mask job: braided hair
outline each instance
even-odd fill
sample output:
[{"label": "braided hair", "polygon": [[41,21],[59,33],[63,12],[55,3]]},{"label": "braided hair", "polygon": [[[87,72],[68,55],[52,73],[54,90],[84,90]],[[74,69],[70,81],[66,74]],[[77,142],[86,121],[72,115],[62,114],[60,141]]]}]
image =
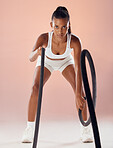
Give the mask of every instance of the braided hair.
[{"label": "braided hair", "polygon": [[[57,9],[53,12],[52,16],[51,20],[52,18],[52,22],[54,17],[58,19],[64,18],[68,18],[67,19],[70,23],[70,17],[68,11],[65,7],[61,6],[57,7]],[[68,33],[71,34],[71,29],[69,25]]]}]

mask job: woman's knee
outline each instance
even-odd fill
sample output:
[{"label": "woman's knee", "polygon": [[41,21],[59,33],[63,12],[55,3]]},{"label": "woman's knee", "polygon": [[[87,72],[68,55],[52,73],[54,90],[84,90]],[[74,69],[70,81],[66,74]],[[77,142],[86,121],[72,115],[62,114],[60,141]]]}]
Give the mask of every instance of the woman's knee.
[{"label": "woman's knee", "polygon": [[32,92],[38,92],[39,90],[39,83],[34,83],[32,86]]}]

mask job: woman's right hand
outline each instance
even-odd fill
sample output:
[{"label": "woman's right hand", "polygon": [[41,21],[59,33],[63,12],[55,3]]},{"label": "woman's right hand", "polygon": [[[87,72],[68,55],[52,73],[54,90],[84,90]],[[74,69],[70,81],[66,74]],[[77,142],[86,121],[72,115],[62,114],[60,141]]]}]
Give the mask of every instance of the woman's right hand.
[{"label": "woman's right hand", "polygon": [[42,47],[45,48],[45,46],[40,46],[39,48],[34,51],[32,51],[29,57],[29,60],[32,62],[34,62],[37,58],[40,54],[41,56],[41,49]]},{"label": "woman's right hand", "polygon": [[37,50],[38,55],[41,55],[41,49],[46,47],[44,46],[41,47],[41,45]]}]

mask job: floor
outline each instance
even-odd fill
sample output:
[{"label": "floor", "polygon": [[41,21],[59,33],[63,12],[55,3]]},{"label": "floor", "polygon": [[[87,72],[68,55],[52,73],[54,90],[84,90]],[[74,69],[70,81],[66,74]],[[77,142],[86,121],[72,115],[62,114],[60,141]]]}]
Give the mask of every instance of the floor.
[{"label": "floor", "polygon": [[[56,120],[52,121],[41,121],[40,124],[39,136],[38,141],[37,148],[80,148],[95,148],[95,143],[81,143],[80,139],[79,138],[79,123],[76,121],[68,120],[62,121],[64,120],[60,120],[54,121]],[[32,148],[32,143],[30,144],[25,144],[21,143],[21,137],[26,125],[26,123],[24,122],[12,122],[14,123],[4,121],[0,121],[0,148]],[[102,120],[98,122],[99,130],[101,134],[100,135],[101,138],[102,148],[113,148],[113,122],[105,120]]]}]

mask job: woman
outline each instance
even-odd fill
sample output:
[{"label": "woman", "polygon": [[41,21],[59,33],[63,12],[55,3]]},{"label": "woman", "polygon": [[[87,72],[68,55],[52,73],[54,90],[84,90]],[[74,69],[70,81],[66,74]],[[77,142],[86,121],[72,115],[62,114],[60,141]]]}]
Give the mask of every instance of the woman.
[{"label": "woman", "polygon": [[[81,44],[79,40],[79,38],[72,34],[71,35],[70,18],[67,8],[59,6],[54,12],[52,16],[52,18],[50,24],[53,30],[52,32],[41,34],[38,38],[29,58],[31,62],[35,61],[37,59],[36,67],[34,75],[34,77],[31,94],[29,102],[28,113],[28,117],[27,128],[26,128],[22,138],[22,142],[32,142],[33,140],[35,120],[36,113],[37,107],[39,88],[40,73],[41,63],[41,48],[44,47],[45,49],[45,53],[44,74],[44,85],[47,81],[54,70],[59,70],[65,78],[71,85],[75,94],[75,98],[77,110],[80,108],[82,111],[84,121],[88,120],[87,119],[86,101],[83,99],[84,95],[82,89],[82,83],[80,65]],[[93,142],[91,132],[89,127],[86,128],[81,125],[81,140],[84,142]],[[71,54],[72,50],[74,51],[74,59]]]}]

